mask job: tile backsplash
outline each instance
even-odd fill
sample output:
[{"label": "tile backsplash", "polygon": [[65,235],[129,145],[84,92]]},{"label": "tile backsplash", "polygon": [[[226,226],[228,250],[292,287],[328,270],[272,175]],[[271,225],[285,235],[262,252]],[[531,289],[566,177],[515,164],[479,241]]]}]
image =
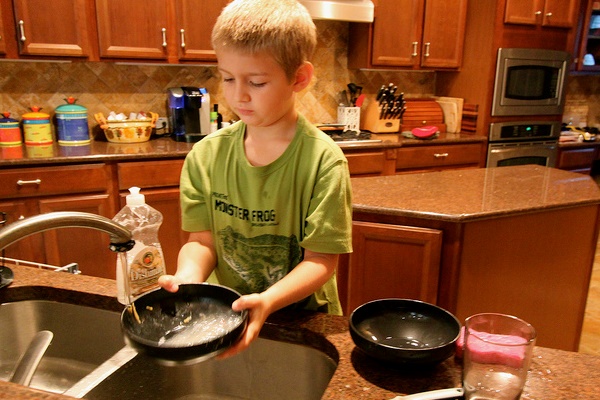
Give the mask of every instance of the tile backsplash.
[{"label": "tile backsplash", "polygon": [[[169,87],[186,86],[206,87],[211,97],[211,103],[221,103],[223,99],[216,67],[203,65],[127,64],[108,62],[56,62],[9,60],[1,60],[0,65],[0,112],[9,111],[12,117],[18,119],[33,106],[42,107],[42,111],[53,115],[55,107],[65,103],[64,99],[69,96],[77,97],[77,103],[87,108],[90,127],[97,125],[92,115],[102,111],[106,116],[111,110],[119,112],[153,111],[164,117],[167,113],[166,92]],[[409,97],[433,96],[435,85],[435,73],[428,71],[411,71],[401,72],[348,70],[347,62],[348,23],[336,21],[316,21],[319,39],[313,62],[315,66],[315,75],[309,87],[298,95],[298,109],[313,122],[335,122],[337,118],[338,93],[351,81],[363,87],[363,93],[372,94],[383,84],[392,82]],[[218,104],[225,121],[234,117],[225,104]]]}]

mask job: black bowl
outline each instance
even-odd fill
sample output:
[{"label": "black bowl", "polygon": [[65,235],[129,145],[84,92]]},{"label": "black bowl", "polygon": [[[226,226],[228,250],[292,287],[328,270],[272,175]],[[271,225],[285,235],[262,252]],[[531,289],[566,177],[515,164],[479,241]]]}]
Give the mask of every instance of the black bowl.
[{"label": "black bowl", "polygon": [[460,324],[456,317],[447,311],[437,306],[422,301],[405,299],[383,299],[372,301],[364,304],[355,309],[350,316],[350,334],[357,347],[369,356],[382,361],[402,365],[434,365],[448,358],[455,352],[456,342],[459,336]]},{"label": "black bowl", "polygon": [[217,355],[236,343],[241,337],[246,327],[248,318],[247,311],[235,312],[231,309],[231,305],[241,294],[224,286],[205,283],[180,285],[178,292],[172,293],[160,288],[135,299],[134,304],[139,320],[129,307],[122,312],[121,325],[126,342],[139,352],[155,358],[165,363],[185,364],[202,361]]}]

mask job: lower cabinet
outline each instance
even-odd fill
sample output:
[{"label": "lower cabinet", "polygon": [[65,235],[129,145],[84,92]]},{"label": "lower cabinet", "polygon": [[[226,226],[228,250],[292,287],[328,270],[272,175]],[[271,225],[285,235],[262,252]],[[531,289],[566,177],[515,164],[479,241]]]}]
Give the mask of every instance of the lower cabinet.
[{"label": "lower cabinet", "polygon": [[407,298],[416,299],[436,304],[437,298],[442,240],[442,230],[397,225],[365,222],[353,222],[353,253],[341,257],[338,268],[338,283],[340,298],[345,315],[349,315],[357,306],[372,300],[384,298]]},{"label": "lower cabinet", "polygon": [[557,167],[562,169],[589,175],[591,173],[593,164],[598,156],[598,147],[581,147],[583,148],[559,149]]}]

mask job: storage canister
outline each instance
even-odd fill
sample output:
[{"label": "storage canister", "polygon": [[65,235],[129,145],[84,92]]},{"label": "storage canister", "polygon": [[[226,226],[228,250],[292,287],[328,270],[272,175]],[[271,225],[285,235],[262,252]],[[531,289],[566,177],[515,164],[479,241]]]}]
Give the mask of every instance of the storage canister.
[{"label": "storage canister", "polygon": [[81,105],[75,104],[77,100],[73,97],[69,97],[64,100],[68,103],[56,107],[57,138],[59,145],[82,145],[90,143],[90,139],[87,116],[87,109]]},{"label": "storage canister", "polygon": [[21,130],[20,129],[18,120],[12,119],[9,112],[2,113],[3,117],[4,118],[0,118],[0,146],[16,146],[22,144]]},{"label": "storage canister", "polygon": [[50,117],[48,114],[40,112],[41,108],[33,105],[30,113],[23,114],[22,119],[23,128],[26,145],[36,145],[51,144],[53,140],[50,121]]}]

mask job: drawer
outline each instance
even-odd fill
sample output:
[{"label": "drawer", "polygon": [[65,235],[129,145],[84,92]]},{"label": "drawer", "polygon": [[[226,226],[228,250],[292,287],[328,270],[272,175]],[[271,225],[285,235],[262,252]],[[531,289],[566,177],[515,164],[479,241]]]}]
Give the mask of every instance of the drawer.
[{"label": "drawer", "polygon": [[29,197],[61,194],[95,192],[107,192],[110,187],[110,172],[108,166],[101,164],[87,164],[85,165],[54,166],[30,168],[7,169],[0,171],[0,198],[9,198]]},{"label": "drawer", "polygon": [[384,169],[385,160],[385,156],[384,152],[361,152],[359,153],[345,153],[348,163],[349,170],[351,175],[355,175],[374,174],[378,175],[382,173]]},{"label": "drawer", "polygon": [[179,186],[180,174],[185,159],[170,160],[118,163],[118,172],[119,190],[126,190],[134,186],[145,188]]},{"label": "drawer", "polygon": [[591,169],[591,167],[596,158],[596,148],[584,148],[580,149],[561,150],[560,152],[558,164],[559,168],[566,169],[582,168],[587,169],[587,168]]},{"label": "drawer", "polygon": [[428,168],[465,165],[478,166],[480,162],[482,149],[481,145],[477,144],[459,144],[447,146],[429,146],[407,147],[397,149],[396,170],[405,169]]}]

